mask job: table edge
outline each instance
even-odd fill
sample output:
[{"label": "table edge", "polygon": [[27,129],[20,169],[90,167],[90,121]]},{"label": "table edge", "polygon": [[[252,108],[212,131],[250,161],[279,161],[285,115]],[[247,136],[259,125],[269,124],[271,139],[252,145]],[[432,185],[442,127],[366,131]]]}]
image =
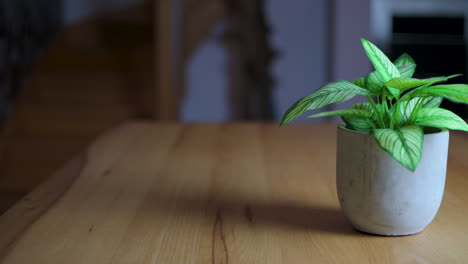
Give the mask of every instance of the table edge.
[{"label": "table edge", "polygon": [[77,156],[68,162],[58,171],[15,204],[2,215],[0,217],[0,242],[0,259],[2,259],[9,248],[13,245],[15,241],[21,234],[53,205],[70,187],[79,176],[86,163],[86,154],[82,153]]}]

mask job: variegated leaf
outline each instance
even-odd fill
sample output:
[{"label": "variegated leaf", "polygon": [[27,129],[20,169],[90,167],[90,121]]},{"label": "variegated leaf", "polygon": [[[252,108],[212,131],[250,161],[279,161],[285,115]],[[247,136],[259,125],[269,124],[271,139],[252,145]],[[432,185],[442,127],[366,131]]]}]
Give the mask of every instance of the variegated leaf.
[{"label": "variegated leaf", "polygon": [[399,77],[404,78],[409,78],[413,77],[416,68],[416,64],[408,64],[410,65],[397,66],[397,68],[399,71],[401,76]]},{"label": "variegated leaf", "polygon": [[464,120],[454,113],[448,110],[440,108],[421,108],[417,113],[414,119],[414,123],[418,125],[432,127],[445,128],[457,130],[468,131],[468,126]]},{"label": "variegated leaf", "polygon": [[346,117],[342,117],[342,119],[346,124],[349,129],[361,132],[366,132],[364,133],[370,132],[373,128],[372,124],[370,119],[366,118]]},{"label": "variegated leaf", "polygon": [[447,84],[445,85],[440,85],[424,87],[419,88],[409,92],[403,97],[409,97],[407,99],[414,97],[421,97],[440,96],[457,103],[463,103],[468,104],[468,85],[464,84]]},{"label": "variegated leaf", "polygon": [[362,77],[352,82],[354,84],[362,88],[367,89],[366,85],[367,81],[367,76],[363,77]]},{"label": "variegated leaf", "polygon": [[362,45],[368,57],[372,63],[376,71],[384,82],[394,78],[402,76],[397,68],[380,49],[370,42],[364,39],[361,39]]},{"label": "variegated leaf", "polygon": [[398,67],[399,66],[411,65],[415,64],[415,62],[411,56],[406,53],[405,53],[400,56],[394,61],[394,65]]},{"label": "variegated leaf", "polygon": [[311,110],[323,107],[324,106],[335,103],[340,103],[349,99],[357,95],[372,95],[369,91],[358,86],[350,82],[346,81],[340,81],[328,84],[322,87],[318,90],[310,95],[301,99],[289,108],[284,115],[280,125],[281,127],[301,115],[308,110]]},{"label": "variegated leaf", "polygon": [[446,81],[449,79],[460,76],[460,74],[455,74],[457,75],[453,75],[446,77],[437,77],[425,79],[407,78],[394,78],[386,82],[384,85],[388,87],[394,88],[400,90],[400,92],[403,92],[409,89],[417,87],[428,84],[433,84],[439,82]]},{"label": "variegated leaf", "polygon": [[374,71],[367,76],[367,89],[373,93],[375,95],[380,95],[380,94],[382,91],[383,85],[385,82],[378,73]]},{"label": "variegated leaf", "polygon": [[424,99],[425,101],[423,103],[423,107],[439,107],[443,100],[443,97],[428,97]]},{"label": "variegated leaf", "polygon": [[371,117],[366,118],[358,117],[351,117],[343,116],[342,119],[347,125],[348,128],[356,131],[365,132],[369,132],[374,128],[373,125],[375,125],[376,121],[376,114],[370,104],[366,102],[367,103],[359,103],[353,106],[352,107],[352,108],[366,111],[372,113]]},{"label": "variegated leaf", "polygon": [[365,110],[361,109],[357,109],[352,107],[350,108],[342,109],[338,110],[323,112],[309,116],[307,117],[310,118],[320,117],[337,116],[355,117],[364,118],[369,118],[372,116],[372,112]]},{"label": "variegated leaf", "polygon": [[376,140],[380,147],[388,153],[403,166],[414,172],[421,161],[422,151],[424,136],[422,127],[415,125],[404,127],[397,129],[376,129],[373,133]]}]

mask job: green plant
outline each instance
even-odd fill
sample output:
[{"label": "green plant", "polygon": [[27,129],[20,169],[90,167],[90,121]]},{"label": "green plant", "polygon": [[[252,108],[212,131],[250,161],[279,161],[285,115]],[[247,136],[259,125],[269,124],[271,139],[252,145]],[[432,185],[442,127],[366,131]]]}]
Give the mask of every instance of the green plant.
[{"label": "green plant", "polygon": [[281,127],[307,111],[320,108],[330,104],[340,103],[358,95],[366,96],[368,102],[357,104],[349,108],[334,111],[324,112],[309,116],[309,118],[331,116],[340,116],[348,129],[361,132],[372,133],[379,146],[405,167],[412,171],[416,169],[421,159],[424,136],[424,127],[432,127],[468,131],[468,125],[464,120],[449,110],[439,108],[443,98],[458,103],[468,103],[468,84],[436,84],[461,75],[423,79],[412,78],[416,67],[414,60],[407,54],[401,55],[393,64],[382,51],[369,41],[361,39],[363,47],[375,70],[366,76],[351,82],[345,81],[339,81],[327,84],[311,94],[299,100],[286,111],[280,125]]}]

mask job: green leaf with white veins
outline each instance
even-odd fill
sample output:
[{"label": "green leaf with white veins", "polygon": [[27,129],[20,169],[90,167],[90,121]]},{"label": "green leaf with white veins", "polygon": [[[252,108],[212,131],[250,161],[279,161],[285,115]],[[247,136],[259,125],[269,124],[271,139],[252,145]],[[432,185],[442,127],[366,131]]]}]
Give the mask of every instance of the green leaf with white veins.
[{"label": "green leaf with white veins", "polygon": [[407,122],[411,114],[414,110],[418,101],[421,98],[414,98],[408,101],[404,101],[400,102],[400,106],[399,109],[400,113],[399,114],[400,117],[399,122],[399,126],[401,126]]},{"label": "green leaf with white veins", "polygon": [[369,104],[371,103],[365,102],[363,103],[358,103],[352,106],[351,108],[365,110],[369,112],[372,112],[375,116],[375,113],[373,113],[373,109],[371,105]]},{"label": "green leaf with white veins", "polygon": [[399,126],[405,124],[408,120],[412,112],[414,111],[417,104],[420,99],[422,100],[421,104],[423,108],[432,107],[438,107],[442,101],[443,97],[432,97],[422,98],[416,97],[418,98],[412,98],[411,100],[407,101],[401,101],[400,103],[399,112],[400,110],[399,119]]},{"label": "green leaf with white veins", "polygon": [[361,39],[362,44],[367,55],[379,75],[383,81],[387,81],[393,78],[396,78],[402,76],[397,68],[380,49],[370,42],[364,39]]},{"label": "green leaf with white veins", "polygon": [[427,97],[423,103],[422,107],[439,107],[443,100],[443,97]]},{"label": "green leaf with white veins", "polygon": [[394,61],[394,64],[397,68],[400,73],[402,79],[403,78],[411,78],[413,75],[415,71],[416,66],[415,62],[412,58],[412,57],[405,53],[404,53]]},{"label": "green leaf with white veins", "polygon": [[387,90],[393,97],[398,98],[399,98],[399,97],[401,93],[402,92],[398,89],[388,86],[387,85]]},{"label": "green leaf with white veins", "polygon": [[366,76],[353,81],[352,83],[360,87],[368,90],[372,92],[373,95],[380,95],[381,90],[383,86],[384,82],[377,73],[376,71],[372,72]]},{"label": "green leaf with white veins", "polygon": [[415,64],[415,62],[411,56],[410,56],[406,53],[405,53],[400,56],[394,61],[394,65],[398,67],[398,66],[411,65]]},{"label": "green leaf with white veins", "polygon": [[347,117],[342,117],[342,120],[347,124],[347,128],[357,131],[362,132],[370,132],[373,128],[372,124],[370,120],[365,118]]},{"label": "green leaf with white veins", "polygon": [[288,109],[284,115],[280,125],[281,127],[301,115],[308,110],[311,110],[323,107],[324,106],[335,103],[340,103],[349,99],[357,95],[370,95],[371,93],[367,90],[360,87],[350,82],[346,81],[338,81],[326,85],[322,87],[315,92],[310,95],[303,98],[298,101]]},{"label": "green leaf with white veins", "polygon": [[468,85],[464,84],[448,84],[446,85],[440,85],[424,87],[416,89],[407,93],[404,97],[412,98],[413,97],[423,97],[436,96],[440,96],[457,103],[468,103]]},{"label": "green leaf with white veins", "polygon": [[323,112],[309,116],[307,117],[310,118],[320,117],[337,116],[355,117],[364,118],[369,118],[373,115],[370,111],[362,109],[358,109],[351,107],[350,108],[337,110],[331,111]]},{"label": "green leaf with white veins", "polygon": [[367,76],[363,77],[362,77],[352,82],[354,84],[362,88],[367,89]]},{"label": "green leaf with white veins", "polygon": [[438,82],[447,81],[448,79],[456,77],[461,76],[461,74],[455,74],[457,75],[453,75],[446,77],[437,77],[425,79],[407,78],[394,78],[386,82],[384,85],[388,87],[394,88],[400,90],[400,92],[403,92],[412,88],[418,87],[429,83],[433,84]]},{"label": "green leaf with white veins", "polygon": [[432,127],[445,128],[457,130],[468,131],[468,126],[464,120],[457,115],[450,111],[445,109],[439,108],[421,108],[417,113],[413,122],[418,125]]},{"label": "green leaf with white veins", "polygon": [[367,77],[367,89],[371,91],[374,94],[378,95],[381,93],[383,86],[383,85],[385,82],[380,76],[377,72],[371,72]]},{"label": "green leaf with white veins", "polygon": [[398,162],[405,167],[414,172],[421,160],[424,135],[422,127],[415,125],[408,126],[397,129],[378,129],[374,130],[374,137],[381,148],[391,155]]},{"label": "green leaf with white veins", "polygon": [[346,116],[342,116],[342,120],[346,123],[348,128],[358,131],[363,132],[369,132],[374,128],[373,126],[377,122],[376,118],[377,118],[370,104],[368,103],[359,103],[355,105],[351,107],[351,108],[359,110],[364,110],[373,114],[369,117],[362,117],[352,116],[354,117]]},{"label": "green leaf with white veins", "polygon": [[401,78],[409,78],[413,77],[416,68],[416,64],[411,64],[409,65],[397,66],[398,71],[400,72]]}]

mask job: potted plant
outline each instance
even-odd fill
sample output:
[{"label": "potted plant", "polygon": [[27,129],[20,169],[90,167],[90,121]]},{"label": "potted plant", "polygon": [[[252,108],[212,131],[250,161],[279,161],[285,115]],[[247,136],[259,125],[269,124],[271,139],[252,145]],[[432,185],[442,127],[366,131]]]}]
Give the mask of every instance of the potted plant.
[{"label": "potted plant", "polygon": [[421,79],[412,78],[416,67],[414,60],[407,54],[402,55],[392,63],[380,49],[366,39],[361,39],[362,45],[375,70],[366,76],[353,81],[339,81],[327,84],[311,94],[299,100],[287,110],[281,122],[281,127],[307,111],[348,100],[355,96],[360,95],[367,98],[367,102],[357,104],[349,108],[315,114],[308,117],[340,116],[345,124],[338,125],[337,142],[337,190],[340,203],[345,215],[356,229],[369,233],[384,235],[407,235],[421,232],[432,220],[438,211],[444,192],[449,134],[447,129],[468,131],[468,126],[464,120],[452,112],[439,107],[443,98],[458,103],[468,103],[468,84],[439,84],[458,75]]}]

